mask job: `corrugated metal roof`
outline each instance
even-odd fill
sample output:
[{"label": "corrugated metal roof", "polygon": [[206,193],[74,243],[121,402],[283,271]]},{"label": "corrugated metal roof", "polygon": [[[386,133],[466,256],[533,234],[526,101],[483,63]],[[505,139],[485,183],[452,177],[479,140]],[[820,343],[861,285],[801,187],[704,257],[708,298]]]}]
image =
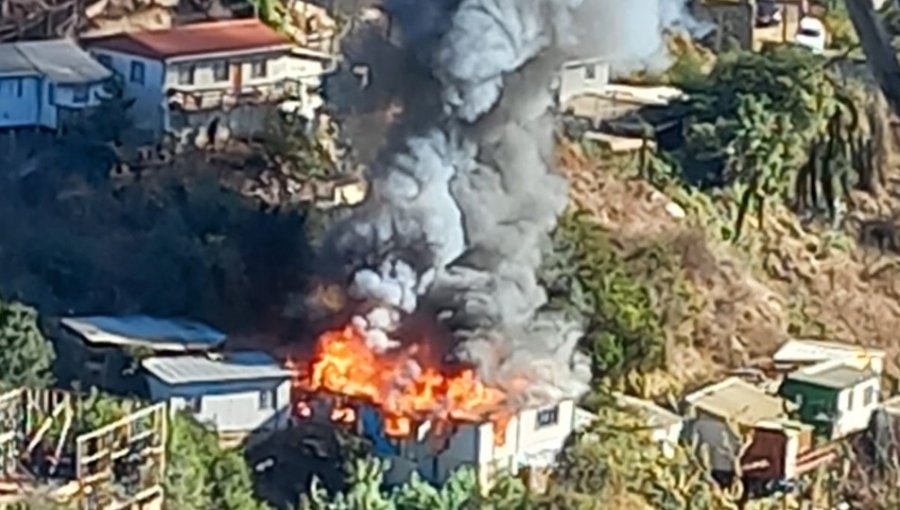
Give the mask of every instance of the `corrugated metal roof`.
[{"label": "corrugated metal roof", "polygon": [[817,362],[849,357],[885,357],[885,351],[866,347],[865,346],[816,340],[798,339],[791,339],[784,343],[773,356],[773,360],[777,363],[806,362]]},{"label": "corrugated metal roof", "polygon": [[240,19],[198,23],[175,27],[168,29],[125,33],[99,37],[85,42],[90,47],[94,47],[157,59],[161,59],[219,53],[242,52],[253,50],[269,51],[290,49],[292,45],[289,39],[256,19]]},{"label": "corrugated metal roof", "polygon": [[15,43],[9,43],[7,44],[0,44],[0,75],[15,75],[19,76],[26,75],[36,75],[37,71],[31,63],[17,48]]},{"label": "corrugated metal roof", "polygon": [[695,408],[717,417],[753,427],[760,422],[777,420],[788,417],[788,411],[794,406],[784,399],[768,394],[761,389],[741,379],[734,377],[730,377],[718,383],[706,387],[686,397],[685,401]]},{"label": "corrugated metal roof", "polygon": [[838,360],[819,364],[796,371],[787,376],[789,380],[807,383],[828,388],[839,389],[850,388],[861,382],[878,377],[876,372],[867,368],[859,368],[843,363]]},{"label": "corrugated metal roof", "polygon": [[166,383],[174,385],[197,383],[228,382],[245,380],[280,379],[292,377],[292,372],[284,368],[266,353],[254,351],[224,354],[221,360],[205,356],[179,356],[147,358],[141,363],[146,370]]},{"label": "corrugated metal roof", "polygon": [[45,76],[52,81],[61,84],[72,84],[91,83],[101,81],[111,76],[111,71],[96,61],[73,41],[63,39],[55,40],[8,43],[0,45],[0,74],[31,75]]},{"label": "corrugated metal roof", "polygon": [[106,316],[76,317],[60,319],[61,325],[82,337],[87,343],[145,347],[160,351],[172,351],[181,352],[191,350],[209,349],[222,343],[227,338],[225,334],[204,324],[188,320],[155,318],[143,315],[133,315],[116,317]]}]

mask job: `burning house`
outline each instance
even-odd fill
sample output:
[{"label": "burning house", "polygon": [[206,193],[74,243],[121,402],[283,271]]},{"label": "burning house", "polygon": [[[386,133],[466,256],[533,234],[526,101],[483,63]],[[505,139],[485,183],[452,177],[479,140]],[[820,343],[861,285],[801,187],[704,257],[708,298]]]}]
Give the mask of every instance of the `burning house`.
[{"label": "burning house", "polygon": [[397,35],[419,67],[403,75],[403,88],[376,74],[363,94],[414,93],[416,97],[391,97],[400,112],[389,122],[406,143],[392,144],[370,171],[367,198],[325,236],[323,260],[333,265],[334,280],[345,283],[347,323],[319,335],[313,353],[303,353],[294,361],[296,410],[299,418],[325,418],[367,430],[387,457],[397,458],[398,474],[415,468],[438,480],[459,464],[515,468],[518,463],[539,463],[533,455],[558,448],[574,425],[574,401],[586,391],[591,375],[589,358],[577,349],[581,325],[546,308],[546,294],[537,276],[547,238],[568,203],[567,182],[554,167],[553,82],[563,63],[602,53],[612,64],[640,66],[664,52],[662,29],[685,26],[682,0],[634,0],[627,5],[603,0],[385,0]]}]

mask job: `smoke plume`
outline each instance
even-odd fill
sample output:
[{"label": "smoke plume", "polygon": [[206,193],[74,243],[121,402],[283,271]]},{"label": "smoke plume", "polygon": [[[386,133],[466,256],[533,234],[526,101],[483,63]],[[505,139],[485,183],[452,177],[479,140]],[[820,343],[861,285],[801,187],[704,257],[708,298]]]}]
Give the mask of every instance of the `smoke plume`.
[{"label": "smoke plume", "polygon": [[416,93],[439,96],[443,112],[422,112],[433,117],[431,128],[407,140],[404,148],[372,168],[370,194],[349,219],[333,228],[328,240],[331,251],[351,268],[351,296],[374,302],[387,311],[356,320],[374,349],[391,348],[391,334],[403,314],[413,313],[423,300],[438,310],[459,341],[456,355],[476,365],[483,380],[506,390],[516,405],[537,405],[583,394],[590,376],[588,359],[577,351],[579,325],[540,310],[547,300],[536,274],[547,238],[567,203],[567,182],[553,167],[552,83],[562,64],[570,59],[602,57],[620,68],[650,66],[665,59],[662,31],[668,28],[694,29],[680,0],[385,0],[385,7],[394,14],[412,51],[418,51],[435,79]]}]

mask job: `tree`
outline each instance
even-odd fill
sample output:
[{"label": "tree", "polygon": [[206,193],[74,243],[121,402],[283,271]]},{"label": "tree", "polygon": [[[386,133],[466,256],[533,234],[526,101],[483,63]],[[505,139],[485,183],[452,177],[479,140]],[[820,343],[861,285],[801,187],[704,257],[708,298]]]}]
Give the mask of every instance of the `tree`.
[{"label": "tree", "polygon": [[167,448],[168,456],[165,485],[167,498],[178,510],[263,510],[268,507],[254,498],[250,469],[237,451],[227,450],[220,447],[215,436],[187,414],[176,414],[171,421]]},{"label": "tree", "polygon": [[586,323],[586,331],[583,342],[593,361],[594,374],[598,377],[621,377],[634,370],[647,371],[660,367],[665,361],[665,333],[647,286],[631,274],[604,232],[582,212],[569,212],[561,218],[553,237],[553,249],[546,259],[541,278],[550,298],[550,307],[562,310]]},{"label": "tree", "polygon": [[351,462],[347,468],[347,481],[348,491],[329,496],[318,480],[314,479],[309,494],[301,498],[300,510],[466,510],[477,508],[488,510],[526,510],[529,506],[528,494],[521,483],[507,474],[500,474],[492,489],[484,496],[479,492],[476,474],[469,468],[462,468],[454,472],[442,486],[437,487],[423,480],[415,472],[405,484],[388,491],[382,490],[385,472],[390,464],[373,458],[362,458]]},{"label": "tree", "polygon": [[[786,198],[788,191],[794,191],[796,205],[817,212],[821,195],[833,218],[835,209],[836,182],[840,182],[845,197],[849,199],[850,171],[855,169],[858,182],[871,179],[872,170],[855,138],[860,124],[852,87],[840,84],[828,69],[826,60],[800,47],[781,45],[764,47],[761,52],[737,52],[721,57],[707,79],[689,90],[688,119],[685,125],[685,146],[677,153],[683,176],[690,184],[705,187],[735,186],[739,200],[733,240],[738,240],[747,213],[754,209],[762,223],[766,202],[771,197]],[[792,189],[791,182],[799,185]]]},{"label": "tree", "polygon": [[51,343],[44,338],[38,326],[38,315],[35,309],[19,303],[0,300],[0,368],[0,389],[7,389],[20,386],[37,387],[45,387],[52,383],[51,367],[55,358],[55,353]]}]

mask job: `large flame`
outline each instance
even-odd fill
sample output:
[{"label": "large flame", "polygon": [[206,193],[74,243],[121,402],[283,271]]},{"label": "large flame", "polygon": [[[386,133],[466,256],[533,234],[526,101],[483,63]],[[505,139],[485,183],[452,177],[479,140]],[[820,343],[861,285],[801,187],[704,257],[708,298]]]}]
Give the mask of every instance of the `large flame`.
[{"label": "large flame", "polygon": [[[415,426],[427,420],[438,422],[463,421],[478,422],[487,419],[494,421],[495,443],[502,444],[505,438],[506,418],[501,412],[504,392],[483,384],[470,368],[453,375],[446,375],[433,368],[422,368],[415,357],[417,348],[413,347],[392,355],[378,354],[367,346],[364,335],[352,325],[343,329],[325,333],[319,338],[315,355],[310,363],[308,371],[299,385],[306,391],[321,392],[362,400],[379,407],[384,417],[385,434],[394,437],[406,437],[412,434]],[[341,407],[332,412],[332,421],[351,422],[356,416],[349,407]]]}]

